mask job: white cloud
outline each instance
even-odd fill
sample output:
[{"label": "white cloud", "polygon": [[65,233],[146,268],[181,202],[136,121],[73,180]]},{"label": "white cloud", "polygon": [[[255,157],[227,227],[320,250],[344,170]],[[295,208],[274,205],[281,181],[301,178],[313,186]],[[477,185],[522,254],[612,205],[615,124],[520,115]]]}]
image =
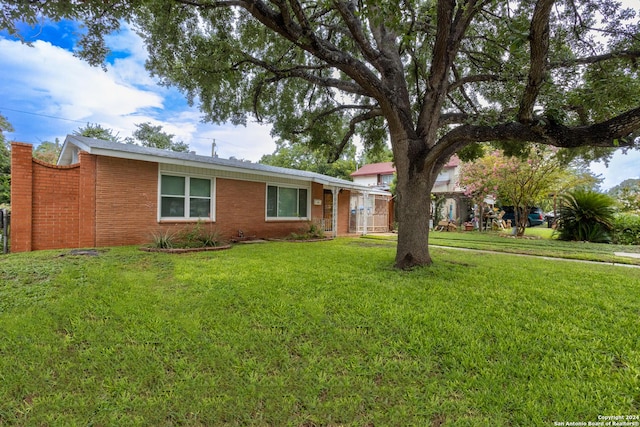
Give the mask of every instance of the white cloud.
[{"label": "white cloud", "polygon": [[34,143],[47,140],[64,139],[65,135],[88,123],[96,123],[113,130],[123,138],[131,135],[136,128],[135,124],[146,122],[162,126],[164,131],[189,144],[191,149],[203,155],[211,155],[211,140],[217,140],[218,154],[222,157],[236,157],[256,161],[264,154],[273,152],[275,144],[269,134],[270,127],[251,124],[246,127],[220,126],[202,123],[199,111],[179,101],[180,97],[176,90],[158,85],[143,67],[147,56],[142,39],[127,27],[119,33],[108,37],[107,42],[118,55],[107,65],[108,71],[93,67],[73,56],[72,52],[43,41],[34,41],[32,48],[17,41],[0,38],[0,69],[4,70],[0,84],[0,113],[8,117],[16,131],[8,136],[15,140]]},{"label": "white cloud", "polygon": [[131,114],[143,108],[153,107],[158,108],[162,106],[162,98],[153,92],[136,89],[117,81],[99,68],[92,67],[74,57],[72,53],[42,41],[37,41],[30,47],[17,42],[1,39],[0,49],[3,53],[0,62],[0,68],[13,71],[13,78],[17,84],[13,89],[21,92],[23,96],[39,97],[42,101],[40,111],[73,120],[84,120],[96,114],[111,115],[115,116]]}]

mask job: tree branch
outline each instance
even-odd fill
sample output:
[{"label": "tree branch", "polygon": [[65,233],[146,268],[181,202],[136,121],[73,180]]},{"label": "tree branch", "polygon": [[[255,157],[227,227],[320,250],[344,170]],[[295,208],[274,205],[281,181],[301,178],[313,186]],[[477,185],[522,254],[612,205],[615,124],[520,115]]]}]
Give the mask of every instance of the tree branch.
[{"label": "tree branch", "polygon": [[549,68],[559,68],[568,67],[576,65],[585,65],[598,63],[614,59],[627,59],[634,60],[640,58],[640,50],[628,50],[626,51],[610,52],[610,53],[599,55],[595,55],[581,58],[567,59],[561,61],[557,61],[549,63]]},{"label": "tree branch", "polygon": [[500,77],[495,74],[480,74],[476,75],[468,76],[459,78],[449,85],[449,92],[452,92],[459,88],[460,88],[466,84],[470,83],[491,82],[500,81]]},{"label": "tree branch", "polygon": [[516,122],[505,123],[493,126],[464,125],[457,127],[441,138],[436,146],[429,156],[437,157],[450,155],[472,142],[485,142],[494,141],[531,142],[554,146],[561,148],[575,148],[584,146],[617,148],[622,147],[634,147],[635,141],[629,136],[640,127],[640,106],[621,114],[607,121],[586,126],[568,127],[547,119],[543,119],[528,123]]},{"label": "tree branch", "polygon": [[348,132],[344,136],[340,144],[329,159],[329,164],[337,160],[351,138],[355,133],[357,124],[374,118],[382,116],[382,111],[377,108],[370,110],[351,119]]},{"label": "tree branch", "polygon": [[353,3],[349,2],[339,1],[335,3],[338,11],[342,17],[348,29],[350,34],[363,55],[373,65],[380,71],[380,67],[377,61],[381,53],[373,47],[367,38],[363,30],[361,21],[355,16],[353,9]]},{"label": "tree branch", "polygon": [[518,115],[518,120],[523,123],[533,120],[533,109],[544,79],[546,72],[546,63],[549,47],[549,35],[550,31],[549,24],[550,15],[553,3],[553,0],[538,0],[535,7],[530,27],[530,65],[528,81],[521,99]]},{"label": "tree branch", "polygon": [[352,82],[334,78],[323,77],[309,72],[314,70],[331,69],[327,66],[299,66],[280,69],[274,65],[245,54],[248,62],[261,68],[273,74],[275,78],[270,82],[273,82],[293,77],[300,78],[314,84],[321,86],[334,88],[352,94],[368,97],[371,95],[364,90],[361,86]]}]

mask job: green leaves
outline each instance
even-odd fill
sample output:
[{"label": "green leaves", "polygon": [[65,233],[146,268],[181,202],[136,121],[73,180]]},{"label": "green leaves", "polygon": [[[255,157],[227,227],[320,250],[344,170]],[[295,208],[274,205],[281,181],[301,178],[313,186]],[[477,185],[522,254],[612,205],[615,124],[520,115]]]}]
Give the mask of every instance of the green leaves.
[{"label": "green leaves", "polygon": [[611,232],[613,228],[614,216],[614,201],[607,195],[591,191],[577,190],[562,196],[558,221],[560,234],[559,239],[566,240],[586,241],[598,243],[607,243],[611,242]]}]

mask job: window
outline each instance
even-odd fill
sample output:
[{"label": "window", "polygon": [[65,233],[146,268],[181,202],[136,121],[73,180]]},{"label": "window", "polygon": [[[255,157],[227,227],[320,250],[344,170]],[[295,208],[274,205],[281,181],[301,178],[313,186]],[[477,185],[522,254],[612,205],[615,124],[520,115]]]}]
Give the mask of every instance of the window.
[{"label": "window", "polygon": [[381,185],[391,185],[391,182],[392,184],[394,178],[394,174],[391,174],[387,175],[381,175],[380,177],[380,181]]},{"label": "window", "polygon": [[303,188],[281,187],[269,185],[267,188],[267,218],[307,218],[308,204],[308,190]]},{"label": "window", "polygon": [[207,179],[181,176],[165,175],[161,175],[160,194],[160,218],[212,218],[212,179]]}]

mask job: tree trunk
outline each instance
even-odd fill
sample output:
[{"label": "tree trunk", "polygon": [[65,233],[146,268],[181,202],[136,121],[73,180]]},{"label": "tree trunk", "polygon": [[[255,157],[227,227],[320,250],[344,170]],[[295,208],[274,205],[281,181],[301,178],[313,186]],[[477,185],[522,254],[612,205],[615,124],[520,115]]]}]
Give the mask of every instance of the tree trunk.
[{"label": "tree trunk", "polygon": [[431,208],[431,191],[435,181],[431,173],[433,168],[419,167],[415,157],[402,159],[397,156],[396,161],[397,178],[396,197],[398,219],[398,242],[395,263],[395,267],[401,269],[407,269],[418,266],[427,266],[432,264],[428,245],[430,212]]},{"label": "tree trunk", "polygon": [[417,266],[432,265],[428,244],[430,211],[431,207],[431,188],[421,180],[413,180],[405,184],[403,192],[397,191],[398,225],[398,240],[395,264],[396,268],[407,269]]}]

